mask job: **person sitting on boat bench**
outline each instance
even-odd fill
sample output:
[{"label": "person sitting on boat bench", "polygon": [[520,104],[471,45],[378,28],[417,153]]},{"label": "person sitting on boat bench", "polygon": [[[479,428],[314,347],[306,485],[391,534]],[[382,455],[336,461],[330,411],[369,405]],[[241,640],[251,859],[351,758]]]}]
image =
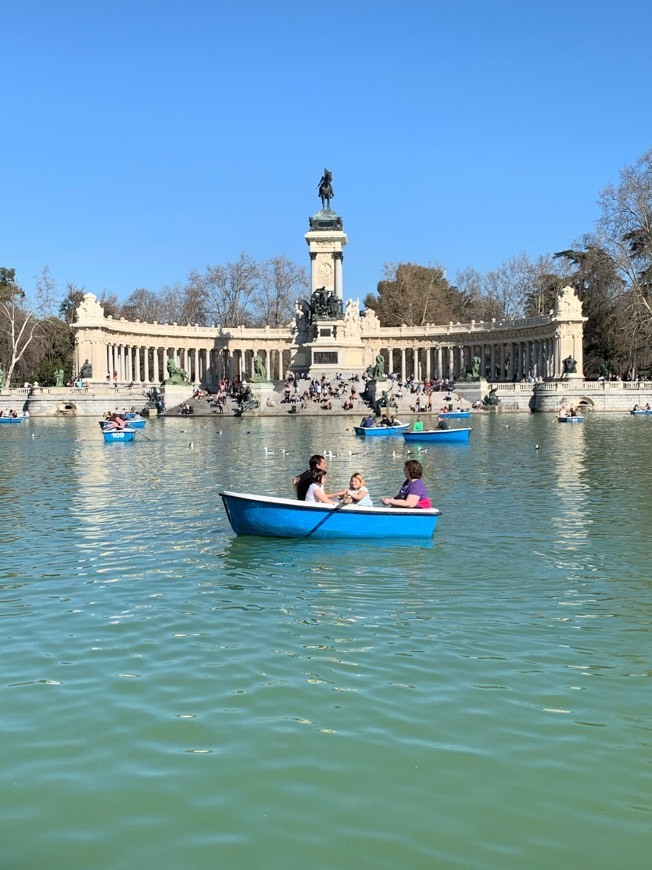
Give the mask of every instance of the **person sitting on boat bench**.
[{"label": "person sitting on boat bench", "polygon": [[371,428],[375,426],[375,421],[371,414],[367,414],[361,421],[361,426],[365,428]]},{"label": "person sitting on boat bench", "polygon": [[305,471],[301,474],[292,478],[292,483],[295,493],[297,499],[304,501],[308,490],[312,482],[312,472],[316,469],[320,469],[326,472],[326,461],[323,455],[316,454],[310,457],[309,464],[309,469]]},{"label": "person sitting on boat bench", "polygon": [[305,502],[310,503],[314,503],[330,505],[335,505],[338,503],[332,500],[333,496],[339,496],[341,492],[329,494],[325,493],[324,487],[327,471],[316,467],[311,474],[311,482],[308,488],[305,498]]},{"label": "person sitting on boat bench", "polygon": [[404,470],[406,478],[398,493],[394,498],[386,497],[381,497],[381,502],[385,505],[391,507],[420,508],[431,508],[431,502],[427,494],[427,491],[421,479],[423,471],[421,463],[416,460],[408,460],[404,466]]},{"label": "person sitting on boat bench", "polygon": [[446,430],[450,428],[448,423],[447,422],[442,416],[438,416],[438,422],[436,428],[436,429],[441,430]]}]

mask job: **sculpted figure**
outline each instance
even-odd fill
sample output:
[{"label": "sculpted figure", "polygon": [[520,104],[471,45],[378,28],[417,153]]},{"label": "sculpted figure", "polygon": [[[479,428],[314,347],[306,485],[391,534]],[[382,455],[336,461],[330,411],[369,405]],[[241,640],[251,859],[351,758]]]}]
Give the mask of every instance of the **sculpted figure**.
[{"label": "sculpted figure", "polygon": [[78,377],[83,379],[87,379],[92,378],[92,366],[87,358],[82,366],[81,366]]},{"label": "sculpted figure", "polygon": [[167,362],[167,369],[169,377],[166,383],[173,385],[177,385],[187,383],[187,377],[186,372],[175,364],[174,360],[170,357]]},{"label": "sculpted figure", "polygon": [[266,374],[262,358],[258,355],[255,355],[253,362],[254,371],[253,380],[256,381],[262,381],[266,380]]},{"label": "sculpted figure", "polygon": [[318,194],[322,202],[322,208],[330,209],[330,201],[334,195],[332,185],[332,174],[328,169],[324,169],[323,175],[319,183]]},{"label": "sculpted figure", "polygon": [[563,373],[568,374],[577,372],[577,364],[575,359],[570,355],[563,360]]},{"label": "sculpted figure", "polygon": [[477,356],[473,356],[472,361],[471,374],[473,378],[478,378],[480,371],[481,359]]},{"label": "sculpted figure", "polygon": [[55,377],[55,385],[58,387],[62,387],[64,382],[64,370],[60,368],[54,371]]}]

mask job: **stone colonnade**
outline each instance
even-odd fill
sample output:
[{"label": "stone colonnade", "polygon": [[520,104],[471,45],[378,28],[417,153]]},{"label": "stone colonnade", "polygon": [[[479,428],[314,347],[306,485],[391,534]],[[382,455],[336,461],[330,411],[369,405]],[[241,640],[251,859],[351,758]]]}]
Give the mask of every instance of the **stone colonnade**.
[{"label": "stone colonnade", "polygon": [[[576,377],[583,377],[582,336],[584,319],[579,299],[569,286],[561,291],[554,309],[548,314],[524,319],[390,328],[381,326],[373,311],[358,313],[357,302],[330,330],[327,338],[304,336],[292,323],[282,328],[211,327],[133,322],[106,317],[94,294],[86,294],[76,312],[76,363],[78,372],[87,359],[93,367],[92,383],[112,382],[157,385],[169,378],[168,361],[185,371],[189,382],[210,387],[222,379],[251,379],[254,373],[254,358],[259,355],[268,381],[282,380],[290,370],[309,371],[313,374],[362,372],[382,354],[386,373],[395,372],[404,379],[458,379],[466,374],[496,382],[518,381],[528,378],[551,380],[562,378],[565,360],[572,356]],[[316,360],[328,357],[329,362],[320,366]]]}]

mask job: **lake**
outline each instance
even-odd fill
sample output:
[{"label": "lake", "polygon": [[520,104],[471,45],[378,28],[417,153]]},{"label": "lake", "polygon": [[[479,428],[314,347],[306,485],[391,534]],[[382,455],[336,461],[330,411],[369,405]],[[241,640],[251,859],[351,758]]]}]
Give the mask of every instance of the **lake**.
[{"label": "lake", "polygon": [[583,426],[559,425],[551,415],[474,415],[470,444],[414,448],[433,502],[443,511],[431,546],[235,538],[218,495],[222,488],[291,496],[290,476],[303,470],[311,453],[329,451],[329,488],[344,487],[353,471],[362,471],[373,499],[398,492],[407,451],[401,438],[361,440],[353,436],[351,418],[157,419],[131,444],[104,445],[96,421],[43,419],[1,428],[0,696],[2,868],[114,869],[119,868],[515,868],[648,868],[652,843],[652,577],[649,542],[652,519],[651,419],[619,414],[589,417]]}]

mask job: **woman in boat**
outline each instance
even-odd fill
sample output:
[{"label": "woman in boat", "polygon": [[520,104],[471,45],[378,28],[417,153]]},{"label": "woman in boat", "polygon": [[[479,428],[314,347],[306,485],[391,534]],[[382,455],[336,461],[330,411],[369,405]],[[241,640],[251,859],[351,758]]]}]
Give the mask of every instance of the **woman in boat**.
[{"label": "woman in boat", "polygon": [[324,488],[324,483],[327,472],[323,469],[315,468],[312,472],[311,483],[305,495],[305,502],[332,505],[337,504],[332,500],[331,495],[325,493]]},{"label": "woman in boat", "polygon": [[431,508],[432,506],[422,479],[423,468],[420,462],[416,460],[409,460],[405,463],[404,470],[406,479],[395,497],[382,497],[381,501],[384,505],[392,507],[421,508]]},{"label": "woman in boat", "polygon": [[355,472],[350,479],[349,489],[344,491],[341,499],[344,501],[357,504],[361,506],[372,506],[373,503],[363,477],[361,473]]}]

